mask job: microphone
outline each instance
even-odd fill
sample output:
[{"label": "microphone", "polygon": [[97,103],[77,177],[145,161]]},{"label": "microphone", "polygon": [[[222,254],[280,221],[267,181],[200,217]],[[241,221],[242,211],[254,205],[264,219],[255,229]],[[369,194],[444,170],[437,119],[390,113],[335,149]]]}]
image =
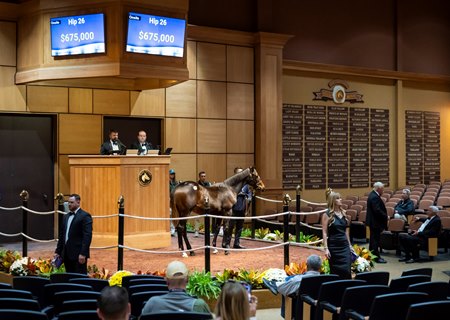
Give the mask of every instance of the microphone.
[{"label": "microphone", "polygon": [[125,154],[127,149],[125,145],[118,139],[115,141],[119,144],[120,154]]}]

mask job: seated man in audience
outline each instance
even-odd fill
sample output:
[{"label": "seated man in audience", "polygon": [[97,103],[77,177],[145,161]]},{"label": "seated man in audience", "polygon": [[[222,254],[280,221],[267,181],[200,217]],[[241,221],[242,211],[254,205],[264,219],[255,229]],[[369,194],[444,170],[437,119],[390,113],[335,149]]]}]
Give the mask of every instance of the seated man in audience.
[{"label": "seated man in audience", "polygon": [[149,299],[142,310],[142,314],[145,314],[161,312],[173,312],[182,311],[206,313],[211,313],[208,306],[204,300],[191,296],[186,293],[186,288],[188,281],[188,270],[185,264],[179,261],[173,261],[168,264],[166,271],[166,279],[169,289],[169,293],[159,296],[155,296]]},{"label": "seated man in audience", "polygon": [[394,218],[399,219],[403,219],[406,223],[407,221],[407,215],[414,213],[414,204],[412,200],[410,198],[410,193],[411,193],[409,189],[403,189],[402,196],[402,198],[397,204],[394,208]]},{"label": "seated man in audience", "polygon": [[[263,278],[263,281],[266,286],[272,293],[276,295],[279,293],[283,294],[281,309],[281,316],[285,319],[285,297],[290,297],[295,298],[300,286],[302,279],[308,277],[313,276],[320,275],[320,271],[322,264],[322,259],[317,255],[313,254],[308,257],[306,262],[307,266],[307,271],[303,274],[292,276],[287,277],[284,282],[277,282],[273,280],[268,280]],[[292,315],[295,315],[295,303],[293,303],[293,311]]]},{"label": "seated man in audience", "polygon": [[129,303],[127,290],[124,288],[116,286],[111,287],[105,287],[102,291],[100,296],[98,299],[98,306],[97,313],[99,318],[103,320],[128,320],[131,312],[131,308]]},{"label": "seated man in audience", "polygon": [[437,237],[441,230],[441,220],[437,213],[439,210],[439,208],[435,206],[431,206],[427,211],[428,218],[420,218],[416,217],[416,220],[423,222],[418,230],[412,231],[407,234],[402,232],[399,236],[399,241],[400,247],[405,253],[405,257],[399,260],[400,262],[411,263],[417,262],[419,259],[419,251],[420,247],[427,244],[428,238]]},{"label": "seated man in audience", "polygon": [[304,277],[319,275],[322,264],[322,259],[317,255],[313,254],[308,257],[306,262],[307,266],[307,271],[303,274],[287,277],[285,281],[280,283],[273,280],[262,279],[264,283],[272,293],[276,295],[280,293],[285,296],[295,295],[300,287],[301,282]]}]

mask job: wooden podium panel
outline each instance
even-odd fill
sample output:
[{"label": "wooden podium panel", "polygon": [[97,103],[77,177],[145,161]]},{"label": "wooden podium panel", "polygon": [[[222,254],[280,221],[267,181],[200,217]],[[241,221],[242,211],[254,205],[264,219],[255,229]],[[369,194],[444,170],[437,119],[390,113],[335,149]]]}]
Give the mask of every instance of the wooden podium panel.
[{"label": "wooden podium panel", "polygon": [[[125,214],[134,216],[151,217],[170,217],[169,202],[168,172],[170,163],[170,156],[107,156],[73,155],[69,157],[70,171],[70,191],[81,195],[81,207],[93,216],[106,216],[118,213],[118,199],[122,194],[124,198]],[[124,245],[141,249],[165,247],[170,245],[169,220],[148,220],[125,218],[125,232]],[[92,246],[108,246],[117,244],[118,230],[118,216],[109,218],[94,218],[93,227],[93,239]],[[139,181],[139,175],[143,170],[147,170],[151,173],[152,181],[147,185],[142,185]]]}]

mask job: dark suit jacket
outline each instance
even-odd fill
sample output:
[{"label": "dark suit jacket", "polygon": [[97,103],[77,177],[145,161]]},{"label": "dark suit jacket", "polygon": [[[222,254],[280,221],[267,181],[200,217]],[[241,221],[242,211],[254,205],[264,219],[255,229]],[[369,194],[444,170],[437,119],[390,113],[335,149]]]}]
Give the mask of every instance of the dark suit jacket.
[{"label": "dark suit jacket", "polygon": [[78,260],[79,253],[89,258],[90,254],[89,250],[92,238],[92,218],[90,214],[80,208],[71,223],[67,243],[65,242],[66,238],[66,228],[69,217],[69,214],[65,215],[63,221],[62,226],[60,226],[58,243],[55,252],[62,257],[67,256],[71,260]]},{"label": "dark suit jacket", "polygon": [[[101,145],[100,152],[101,155],[109,155],[113,154],[112,146],[110,140],[107,140]],[[119,152],[117,152],[121,155],[125,155],[127,149],[125,145],[119,140],[118,143],[119,148]]]},{"label": "dark suit jacket", "polygon": [[[419,237],[426,238],[438,237],[441,231],[441,221],[440,217],[436,215],[425,227],[423,231],[419,233],[418,234]],[[426,218],[422,218],[418,221],[424,222],[428,219]]]},{"label": "dark suit jacket", "polygon": [[394,208],[395,211],[398,211],[398,214],[405,215],[405,216],[409,214],[414,213],[414,204],[412,200],[410,199],[408,199],[405,201],[401,200],[400,200]]},{"label": "dark suit jacket", "polygon": [[369,195],[367,200],[366,217],[366,225],[372,228],[387,229],[387,211],[384,203],[379,195],[373,190]]},{"label": "dark suit jacket", "polygon": [[[143,150],[141,143],[139,141],[135,141],[137,142],[132,143],[130,149],[138,149],[138,154],[141,154]],[[153,149],[153,147],[151,143],[147,141],[143,144],[145,144],[147,150],[149,150]]]}]

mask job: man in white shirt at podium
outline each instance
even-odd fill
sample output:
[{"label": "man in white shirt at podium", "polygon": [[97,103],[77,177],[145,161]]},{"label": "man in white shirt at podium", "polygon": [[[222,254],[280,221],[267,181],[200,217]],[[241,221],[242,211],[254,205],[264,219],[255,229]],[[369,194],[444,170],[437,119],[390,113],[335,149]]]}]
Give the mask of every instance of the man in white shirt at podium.
[{"label": "man in white shirt at podium", "polygon": [[137,149],[138,151],[138,155],[146,155],[148,152],[148,150],[154,149],[153,148],[152,144],[148,141],[147,140],[147,135],[146,131],[142,130],[139,130],[137,137],[137,141],[133,143],[132,142],[130,149]]},{"label": "man in white shirt at podium", "polygon": [[104,142],[101,146],[100,153],[102,155],[125,155],[126,153],[126,147],[119,139],[119,135],[118,131],[114,129],[110,129],[109,134],[109,139]]}]

